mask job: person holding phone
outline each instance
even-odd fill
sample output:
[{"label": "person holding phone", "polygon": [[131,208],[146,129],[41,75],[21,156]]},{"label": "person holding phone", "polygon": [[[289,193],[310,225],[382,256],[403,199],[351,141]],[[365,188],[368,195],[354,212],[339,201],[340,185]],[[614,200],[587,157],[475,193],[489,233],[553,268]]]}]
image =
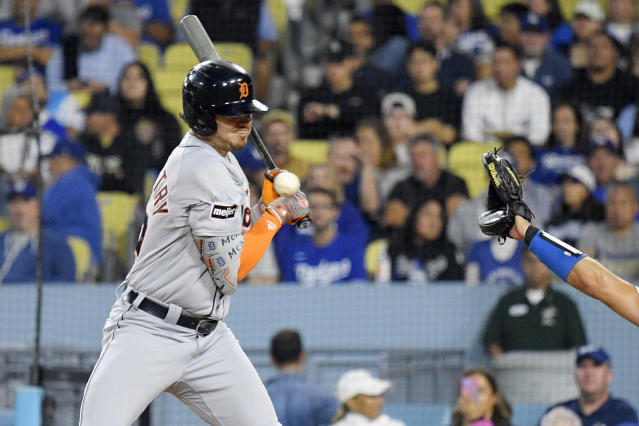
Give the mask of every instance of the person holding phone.
[{"label": "person holding phone", "polygon": [[500,392],[498,386],[495,376],[487,371],[480,368],[474,368],[464,372],[460,381],[460,389],[457,405],[451,416],[451,426],[511,426],[512,411],[509,404]]}]

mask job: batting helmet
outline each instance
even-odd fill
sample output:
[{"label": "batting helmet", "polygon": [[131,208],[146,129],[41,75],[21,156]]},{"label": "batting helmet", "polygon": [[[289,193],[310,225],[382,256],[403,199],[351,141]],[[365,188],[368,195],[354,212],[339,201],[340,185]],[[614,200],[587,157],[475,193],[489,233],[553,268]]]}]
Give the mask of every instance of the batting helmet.
[{"label": "batting helmet", "polygon": [[239,116],[268,110],[267,106],[254,98],[252,81],[246,70],[235,64],[220,60],[214,61],[204,61],[194,66],[186,76],[182,89],[184,118],[190,128],[200,135],[207,136],[213,134],[217,129],[214,115],[231,116]]}]

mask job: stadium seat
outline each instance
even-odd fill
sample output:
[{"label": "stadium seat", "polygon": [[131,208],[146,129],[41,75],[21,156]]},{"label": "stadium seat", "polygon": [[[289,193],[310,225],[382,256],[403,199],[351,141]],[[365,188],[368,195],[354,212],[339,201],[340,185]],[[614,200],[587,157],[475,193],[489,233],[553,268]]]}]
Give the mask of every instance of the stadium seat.
[{"label": "stadium seat", "polygon": [[[579,0],[559,0],[559,4],[562,16],[566,20],[571,20],[574,14],[574,9]],[[598,0],[604,11],[608,10],[608,0]]]},{"label": "stadium seat", "polygon": [[220,55],[224,60],[238,64],[250,74],[252,71],[252,67],[253,55],[250,47],[242,43],[225,42],[221,43],[215,43],[215,47]]},{"label": "stadium seat", "polygon": [[99,206],[102,220],[103,234],[103,253],[106,260],[108,252],[117,254],[118,260],[123,264],[127,264],[127,236],[130,225],[134,222],[136,208],[139,204],[139,200],[137,196],[122,192],[100,191],[97,196]]},{"label": "stadium seat", "polygon": [[365,266],[369,279],[374,279],[378,272],[379,268],[379,258],[381,250],[386,250],[388,247],[388,239],[378,239],[368,243],[366,248],[364,258]]},{"label": "stadium seat", "polygon": [[86,90],[78,89],[80,90],[71,90],[70,92],[74,97],[81,108],[86,108],[91,100],[91,96],[92,96],[90,91]]},{"label": "stadium seat", "polygon": [[187,13],[189,4],[189,0],[173,0],[169,2],[170,6],[170,11],[172,20],[174,25],[177,25],[183,16]]},{"label": "stadium seat", "polygon": [[278,36],[280,41],[282,40],[287,28],[288,20],[287,10],[285,2],[282,0],[267,0],[269,8],[278,32]]},{"label": "stadium seat", "polygon": [[164,56],[164,61],[162,69],[165,71],[171,71],[182,75],[182,80],[188,72],[198,61],[190,46],[186,43],[174,43],[167,46]]},{"label": "stadium seat", "polygon": [[2,217],[0,217],[0,232],[4,232],[5,231],[9,228],[9,224],[8,220]]},{"label": "stadium seat", "polygon": [[493,143],[459,142],[451,146],[448,156],[448,170],[464,179],[468,188],[470,196],[474,198],[482,192],[488,186],[488,181],[485,170],[481,164],[482,153],[493,148],[497,145]]},{"label": "stadium seat", "polygon": [[147,43],[143,43],[138,48],[139,58],[141,62],[145,64],[153,76],[155,72],[156,72],[160,65],[160,52],[157,46],[153,44]]},{"label": "stadium seat", "polygon": [[0,95],[2,95],[7,87],[11,86],[15,81],[15,67],[8,65],[0,65]]},{"label": "stadium seat", "polygon": [[67,242],[73,254],[76,272],[76,281],[79,283],[93,281],[93,274],[91,262],[91,250],[86,240],[79,237],[71,236],[67,238]]},{"label": "stadium seat", "polygon": [[299,139],[292,142],[289,148],[290,153],[295,156],[306,160],[313,164],[321,164],[326,163],[329,145],[327,141],[323,140],[305,139]]}]

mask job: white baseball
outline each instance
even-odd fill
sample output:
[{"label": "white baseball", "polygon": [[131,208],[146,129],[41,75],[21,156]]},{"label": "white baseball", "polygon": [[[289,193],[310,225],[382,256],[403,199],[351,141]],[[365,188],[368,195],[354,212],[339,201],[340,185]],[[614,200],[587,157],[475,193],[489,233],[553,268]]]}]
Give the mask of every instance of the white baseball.
[{"label": "white baseball", "polygon": [[300,188],[301,183],[299,178],[295,174],[286,171],[282,171],[275,176],[274,181],[274,188],[277,193],[282,196],[289,196],[295,194]]}]

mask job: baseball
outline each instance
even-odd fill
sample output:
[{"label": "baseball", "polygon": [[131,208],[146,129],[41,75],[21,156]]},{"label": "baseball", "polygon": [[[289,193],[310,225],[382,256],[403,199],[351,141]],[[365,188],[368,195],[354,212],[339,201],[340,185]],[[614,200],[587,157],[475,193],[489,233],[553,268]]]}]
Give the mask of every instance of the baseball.
[{"label": "baseball", "polygon": [[274,181],[274,188],[277,193],[282,196],[289,196],[295,194],[300,188],[301,183],[299,178],[294,174],[290,172],[282,171],[275,176]]}]

